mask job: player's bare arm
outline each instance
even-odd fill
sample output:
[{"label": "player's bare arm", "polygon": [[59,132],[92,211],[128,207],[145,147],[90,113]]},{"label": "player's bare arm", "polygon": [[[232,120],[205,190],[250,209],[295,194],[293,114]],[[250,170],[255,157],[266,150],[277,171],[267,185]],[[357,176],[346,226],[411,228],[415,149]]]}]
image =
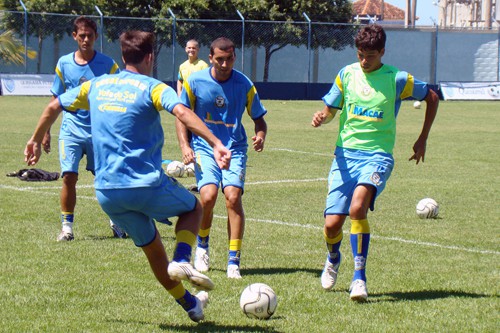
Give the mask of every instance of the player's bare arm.
[{"label": "player's bare arm", "polygon": [[[215,160],[221,169],[228,169],[229,167],[231,157],[231,153],[213,133],[208,128],[198,116],[188,108],[181,104],[177,104],[173,110],[173,113],[177,118],[186,128],[204,139],[213,147]],[[184,139],[187,142],[187,133]]]},{"label": "player's bare arm", "polygon": [[439,96],[432,90],[430,90],[425,99],[426,103],[426,110],[424,122],[422,130],[417,140],[413,146],[413,150],[414,154],[408,159],[411,160],[415,160],[417,165],[420,161],[424,162],[425,160],[426,145],[428,136],[433,123],[436,116],[439,103]]},{"label": "player's bare arm", "polygon": [[[47,154],[50,153],[51,149],[51,135],[50,131],[51,127],[49,127],[49,128],[45,134],[41,144],[42,144],[43,149]],[[50,102],[52,102],[52,101],[57,98],[54,96],[52,96]]]},{"label": "player's bare arm", "polygon": [[59,115],[62,110],[61,106],[58,99],[53,99],[47,106],[44,110],[39,120],[36,128],[31,138],[27,143],[24,152],[25,158],[25,162],[29,165],[35,165],[38,161],[40,157],[42,152],[41,147],[41,143],[49,128],[55,121]]},{"label": "player's bare arm", "polygon": [[254,151],[261,152],[264,148],[265,139],[267,134],[267,124],[264,119],[264,117],[261,117],[261,118],[254,120],[255,128],[255,134],[252,138]]},{"label": "player's bare arm", "polygon": [[186,127],[180,120],[176,118],[175,123],[177,136],[182,155],[182,159],[183,163],[187,165],[187,164],[195,162],[195,155],[190,145],[188,136],[188,132]]},{"label": "player's bare arm", "polygon": [[322,110],[315,113],[314,113],[311,124],[314,127],[318,127],[322,125],[322,124],[326,124],[328,123],[335,117],[337,110],[325,105],[325,106]]}]

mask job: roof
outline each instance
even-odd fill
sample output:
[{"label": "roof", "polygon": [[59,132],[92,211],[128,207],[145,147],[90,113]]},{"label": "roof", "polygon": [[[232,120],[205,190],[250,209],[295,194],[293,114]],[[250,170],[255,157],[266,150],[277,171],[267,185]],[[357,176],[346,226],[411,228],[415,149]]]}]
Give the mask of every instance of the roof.
[{"label": "roof", "polygon": [[[378,15],[379,17],[382,13],[382,0],[360,0],[353,2],[352,7],[353,15],[368,15],[373,16]],[[384,15],[383,20],[386,21],[395,20],[400,21],[404,21],[405,17],[405,10],[399,8],[391,4],[384,0]]]}]

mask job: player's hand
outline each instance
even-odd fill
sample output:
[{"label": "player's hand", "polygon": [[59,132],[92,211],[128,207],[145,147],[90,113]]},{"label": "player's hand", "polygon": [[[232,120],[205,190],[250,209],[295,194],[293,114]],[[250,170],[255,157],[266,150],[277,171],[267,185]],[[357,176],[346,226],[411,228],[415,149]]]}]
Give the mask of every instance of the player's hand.
[{"label": "player's hand", "polygon": [[27,142],[24,152],[25,157],[25,161],[29,167],[36,164],[40,158],[41,154],[41,149],[40,144],[31,140]]},{"label": "player's hand", "polygon": [[231,152],[221,143],[220,143],[213,147],[214,151],[214,156],[216,161],[218,165],[221,169],[229,169],[231,157]]},{"label": "player's hand", "polygon": [[195,162],[195,156],[194,151],[189,147],[187,147],[182,149],[182,160],[183,164],[187,165]]},{"label": "player's hand", "polygon": [[409,161],[414,160],[416,160],[417,165],[420,161],[424,162],[425,160],[426,144],[426,140],[421,138],[419,138],[415,143],[413,147],[414,154],[409,158]]},{"label": "player's hand", "polygon": [[318,112],[314,113],[311,124],[314,127],[319,127],[324,122],[327,117],[327,116],[324,112],[320,111],[316,111]]},{"label": "player's hand", "polygon": [[253,145],[254,150],[258,152],[261,152],[264,148],[264,142],[265,142],[264,138],[256,135],[252,137]]},{"label": "player's hand", "polygon": [[47,154],[50,153],[51,149],[51,135],[49,131],[44,135],[44,137],[41,144],[42,144],[43,149]]}]

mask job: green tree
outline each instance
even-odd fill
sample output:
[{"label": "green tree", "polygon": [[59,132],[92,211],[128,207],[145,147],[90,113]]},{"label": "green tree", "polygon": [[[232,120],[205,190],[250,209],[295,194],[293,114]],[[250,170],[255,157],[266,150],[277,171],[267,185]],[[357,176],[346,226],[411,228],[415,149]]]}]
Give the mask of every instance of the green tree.
[{"label": "green tree", "polygon": [[[41,68],[43,43],[46,38],[52,37],[56,46],[65,34],[70,36],[72,32],[72,22],[76,15],[82,15],[93,11],[91,0],[30,0],[24,1],[28,14],[28,36],[35,36],[38,40],[38,48],[37,71],[39,74]],[[19,34],[24,34],[24,20],[20,20],[18,15],[6,14],[3,23],[4,27]],[[23,9],[18,0],[3,0],[4,7],[8,9],[23,12]],[[54,62],[56,62],[58,57],[58,52],[54,52]],[[75,16],[62,16],[53,14],[71,14]]]},{"label": "green tree", "polygon": [[[122,32],[131,29],[138,29],[155,33],[156,37],[155,50],[155,63],[153,69],[153,76],[157,78],[157,63],[158,55],[163,47],[172,44],[173,23],[173,19],[169,9],[174,13],[181,12],[188,17],[198,18],[198,12],[208,9],[208,2],[204,0],[182,0],[150,1],[148,2],[136,0],[97,0],[97,3],[103,14],[107,16],[105,26],[107,38],[112,41],[117,40]],[[180,29],[177,33],[176,38],[185,34],[185,30],[191,29],[191,27]],[[120,17],[120,19],[114,19],[110,17]],[[123,19],[127,17],[131,19]]]},{"label": "green tree", "polygon": [[[304,13],[308,16],[311,21],[329,23],[349,23],[351,19],[351,0],[279,0],[275,1],[267,0],[254,1],[248,0],[233,1],[249,22],[245,37],[245,44],[263,47],[265,51],[265,57],[263,81],[267,82],[269,78],[271,56],[281,49],[289,45],[299,46],[307,45],[309,28]],[[311,47],[317,51],[318,47],[340,49],[352,44],[352,38],[338,39],[331,31],[337,29],[346,30],[346,27],[331,25],[316,25],[311,34]],[[275,24],[263,24],[256,21],[273,21]]]}]

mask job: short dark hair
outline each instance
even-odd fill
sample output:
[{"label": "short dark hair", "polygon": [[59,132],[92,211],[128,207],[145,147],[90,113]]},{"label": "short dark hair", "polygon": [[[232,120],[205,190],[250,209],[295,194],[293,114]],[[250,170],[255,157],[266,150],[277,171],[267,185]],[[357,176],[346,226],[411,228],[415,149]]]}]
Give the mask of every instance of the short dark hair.
[{"label": "short dark hair", "polygon": [[230,51],[232,48],[233,54],[235,51],[235,46],[233,42],[229,39],[225,37],[219,37],[212,42],[210,48],[210,55],[214,55],[215,48],[217,48],[223,51]]},{"label": "short dark hair", "polygon": [[362,27],[359,31],[355,38],[355,44],[357,49],[366,50],[375,50],[380,51],[385,48],[386,39],[386,35],[384,30],[382,26],[376,24],[373,24]]},{"label": "short dark hair", "polygon": [[130,30],[122,33],[119,38],[123,57],[125,64],[138,64],[143,60],[146,55],[153,53],[153,46],[155,39],[155,35],[150,32],[141,31],[137,30]]},{"label": "short dark hair", "polygon": [[87,27],[92,29],[97,35],[97,24],[92,20],[84,16],[80,16],[74,20],[73,25],[73,33],[77,33],[80,28],[82,28]]}]

